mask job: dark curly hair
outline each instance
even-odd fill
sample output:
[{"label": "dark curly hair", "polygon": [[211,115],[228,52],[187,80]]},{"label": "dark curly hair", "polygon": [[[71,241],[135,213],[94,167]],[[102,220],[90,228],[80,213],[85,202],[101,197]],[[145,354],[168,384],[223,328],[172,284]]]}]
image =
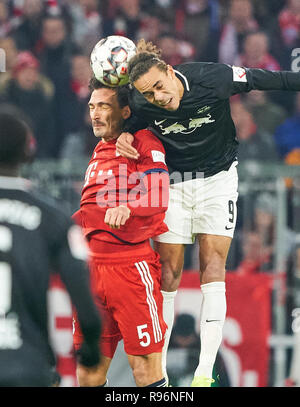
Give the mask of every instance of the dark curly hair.
[{"label": "dark curly hair", "polygon": [[151,41],[147,42],[142,38],[137,44],[137,52],[130,60],[128,64],[128,72],[130,81],[132,84],[151,69],[154,65],[155,66],[162,71],[167,72],[167,63],[161,59],[161,50],[155,46]]},{"label": "dark curly hair", "polygon": [[110,87],[106,85],[105,85],[101,82],[94,76],[90,79],[89,88],[89,89],[91,93],[95,90],[103,88],[110,89],[116,92],[120,108],[122,108],[128,105],[129,105],[129,94],[130,90],[128,85],[126,85],[115,87]]}]

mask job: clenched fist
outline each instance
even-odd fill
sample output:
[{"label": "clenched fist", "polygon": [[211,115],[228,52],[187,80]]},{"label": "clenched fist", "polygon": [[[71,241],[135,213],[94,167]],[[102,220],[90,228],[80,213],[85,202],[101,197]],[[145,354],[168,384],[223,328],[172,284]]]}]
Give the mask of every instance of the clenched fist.
[{"label": "clenched fist", "polygon": [[121,225],[122,226],[125,225],[126,221],[129,219],[131,211],[128,207],[121,205],[120,206],[113,208],[108,208],[105,214],[104,222],[108,225],[113,229],[119,229]]}]

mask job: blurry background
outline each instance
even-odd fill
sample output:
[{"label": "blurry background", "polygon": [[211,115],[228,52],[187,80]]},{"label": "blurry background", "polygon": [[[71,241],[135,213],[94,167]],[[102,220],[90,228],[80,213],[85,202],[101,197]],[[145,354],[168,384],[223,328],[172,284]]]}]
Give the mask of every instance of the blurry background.
[{"label": "blurry background", "polygon": [[[300,0],[35,0],[0,0],[0,48],[5,51],[6,60],[0,71],[0,103],[10,103],[19,107],[27,116],[33,129],[36,142],[36,161],[23,172],[42,189],[51,194],[70,215],[78,208],[83,177],[89,157],[97,142],[93,134],[87,110],[88,84],[91,73],[88,57],[94,45],[102,37],[115,34],[127,36],[135,41],[141,38],[152,41],[162,49],[164,60],[173,65],[189,61],[210,61],[273,70],[300,70]],[[300,140],[300,93],[290,92],[254,92],[234,97],[230,102],[240,144],[239,156],[240,194],[238,204],[239,213],[237,227],[227,265],[228,316],[224,330],[224,339],[215,370],[216,386],[267,386],[300,385],[300,337]],[[191,377],[198,358],[199,307],[195,306],[200,300],[198,270],[198,249],[196,244],[187,247],[183,281],[176,300],[176,321],[171,342],[168,363],[171,382],[179,386],[190,385]],[[132,385],[132,377],[120,344],[110,375],[110,384],[116,386]]]}]

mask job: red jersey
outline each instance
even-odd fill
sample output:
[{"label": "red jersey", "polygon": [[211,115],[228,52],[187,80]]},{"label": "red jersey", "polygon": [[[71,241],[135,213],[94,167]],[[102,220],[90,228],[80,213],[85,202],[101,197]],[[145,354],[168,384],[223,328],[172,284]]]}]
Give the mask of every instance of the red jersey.
[{"label": "red jersey", "polygon": [[[169,230],[164,222],[165,212],[161,210],[150,216],[135,216],[133,209],[129,218],[125,224],[118,229],[113,229],[104,223],[105,214],[107,209],[121,205],[130,206],[136,204],[141,197],[149,192],[144,182],[148,178],[144,175],[155,173],[169,172],[165,163],[165,153],[162,143],[148,130],[136,131],[133,145],[139,152],[140,156],[138,160],[131,160],[118,155],[116,148],[116,140],[108,142],[99,142],[94,151],[86,172],[80,207],[81,223],[86,236],[106,242],[125,244],[134,244],[142,242],[154,236],[164,233]],[[155,201],[154,206],[160,205]]]}]

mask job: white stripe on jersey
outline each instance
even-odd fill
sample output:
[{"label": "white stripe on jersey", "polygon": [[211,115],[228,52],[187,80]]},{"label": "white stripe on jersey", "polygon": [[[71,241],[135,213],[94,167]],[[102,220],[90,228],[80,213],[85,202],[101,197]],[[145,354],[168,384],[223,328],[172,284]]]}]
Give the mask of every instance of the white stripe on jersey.
[{"label": "white stripe on jersey", "polygon": [[162,338],[162,332],[159,324],[159,320],[157,310],[157,306],[155,300],[153,296],[153,281],[148,265],[146,261],[141,261],[143,262],[135,263],[135,265],[141,277],[143,284],[145,285],[147,297],[147,302],[149,307],[149,311],[151,316],[155,343],[161,342]]}]

